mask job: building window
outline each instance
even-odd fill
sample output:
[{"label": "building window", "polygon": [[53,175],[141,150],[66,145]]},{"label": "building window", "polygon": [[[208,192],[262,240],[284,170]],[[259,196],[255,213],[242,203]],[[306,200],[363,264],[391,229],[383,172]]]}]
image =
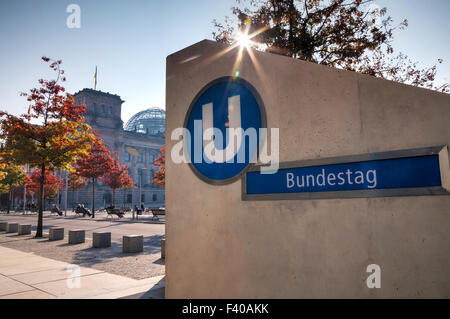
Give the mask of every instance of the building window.
[{"label": "building window", "polygon": [[149,157],[149,163],[152,164],[153,164],[153,163],[155,159],[155,157],[152,153]]},{"label": "building window", "polygon": [[130,162],[131,161],[131,157],[130,152],[129,154],[126,150],[125,153],[125,160],[126,162]]},{"label": "building window", "polygon": [[93,103],[92,106],[92,113],[96,113],[96,103]]},{"label": "building window", "polygon": [[145,201],[145,194],[141,194],[141,202],[144,203]]},{"label": "building window", "polygon": [[148,183],[151,185],[153,184],[153,181],[152,180],[154,175],[154,171],[152,170],[150,170],[148,175],[149,181]]},{"label": "building window", "polygon": [[152,199],[154,203],[157,199],[157,195],[155,194],[153,194]]},{"label": "building window", "polygon": [[102,104],[100,108],[100,111],[102,114],[105,113],[105,106]]},{"label": "building window", "polygon": [[108,114],[112,114],[112,107],[111,106],[107,108],[107,110]]},{"label": "building window", "polygon": [[143,162],[143,155],[144,155],[142,150],[139,154],[138,162],[141,163]]},{"label": "building window", "polygon": [[127,203],[130,203],[131,205],[132,201],[132,194],[127,194]]}]

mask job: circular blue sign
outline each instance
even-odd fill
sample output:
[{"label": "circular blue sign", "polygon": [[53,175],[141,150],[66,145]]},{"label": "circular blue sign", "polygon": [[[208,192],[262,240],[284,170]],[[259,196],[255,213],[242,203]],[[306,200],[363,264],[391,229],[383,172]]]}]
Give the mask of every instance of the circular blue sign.
[{"label": "circular blue sign", "polygon": [[185,120],[185,128],[189,131],[190,135],[185,152],[192,170],[197,176],[208,183],[221,185],[231,183],[247,170],[251,164],[256,162],[260,139],[260,129],[266,127],[265,113],[261,98],[255,88],[250,83],[240,78],[224,77],[215,80],[206,85],[196,96],[191,104]]}]

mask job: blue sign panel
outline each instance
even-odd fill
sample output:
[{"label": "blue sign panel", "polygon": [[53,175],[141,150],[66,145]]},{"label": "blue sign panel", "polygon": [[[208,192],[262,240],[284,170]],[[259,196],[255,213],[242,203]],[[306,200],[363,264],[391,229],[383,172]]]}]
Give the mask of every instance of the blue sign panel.
[{"label": "blue sign panel", "polygon": [[246,173],[246,194],[274,194],[307,193],[342,191],[352,191],[428,187],[441,186],[441,179],[438,154],[433,155],[366,161],[315,166],[284,168],[273,174],[262,174],[258,171]]},{"label": "blue sign panel", "polygon": [[[259,143],[260,128],[265,127],[264,110],[258,92],[247,82],[241,78],[224,77],[211,82],[197,94],[191,105],[185,121],[185,126],[191,135],[186,152],[189,158],[190,166],[196,175],[205,181],[214,184],[225,184],[239,177],[249,165],[256,155],[257,147],[250,147],[249,138],[244,135],[231,145],[229,135],[229,129],[242,129],[242,132],[253,130],[256,143]],[[214,130],[214,137],[207,138],[208,129]],[[209,148],[209,152],[205,151]]]}]

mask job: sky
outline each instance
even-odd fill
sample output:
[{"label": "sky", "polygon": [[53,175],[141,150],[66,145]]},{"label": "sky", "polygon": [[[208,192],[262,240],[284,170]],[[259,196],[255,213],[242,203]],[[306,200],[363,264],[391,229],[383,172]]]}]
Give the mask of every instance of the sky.
[{"label": "sky", "polygon": [[[236,0],[73,0],[0,0],[0,109],[16,114],[23,114],[27,109],[26,99],[18,95],[37,85],[38,78],[52,78],[51,70],[39,59],[44,56],[62,60],[67,80],[64,84],[68,92],[74,93],[84,88],[93,88],[95,67],[99,68],[97,89],[119,95],[125,102],[122,108],[122,119],[126,122],[133,114],[150,107],[165,108],[165,60],[168,55],[204,39],[212,39],[213,19],[221,20],[227,15],[231,16],[231,8],[236,4]],[[406,17],[410,25],[406,30],[395,32],[394,48],[408,55],[423,66],[432,66],[440,57],[445,61],[439,66],[437,79],[439,83],[450,82],[450,43],[449,39],[450,21],[450,0],[379,0],[374,2],[381,7],[386,7],[396,23]],[[81,8],[81,28],[67,28],[66,21],[70,14],[65,11],[72,2]]]}]

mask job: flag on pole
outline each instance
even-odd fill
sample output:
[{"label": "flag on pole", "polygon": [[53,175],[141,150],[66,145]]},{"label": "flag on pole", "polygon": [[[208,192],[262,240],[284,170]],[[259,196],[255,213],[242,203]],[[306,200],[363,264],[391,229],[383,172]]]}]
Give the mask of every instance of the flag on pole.
[{"label": "flag on pole", "polygon": [[97,66],[96,66],[94,78],[95,78],[94,89],[95,90],[96,90],[97,80]]}]

